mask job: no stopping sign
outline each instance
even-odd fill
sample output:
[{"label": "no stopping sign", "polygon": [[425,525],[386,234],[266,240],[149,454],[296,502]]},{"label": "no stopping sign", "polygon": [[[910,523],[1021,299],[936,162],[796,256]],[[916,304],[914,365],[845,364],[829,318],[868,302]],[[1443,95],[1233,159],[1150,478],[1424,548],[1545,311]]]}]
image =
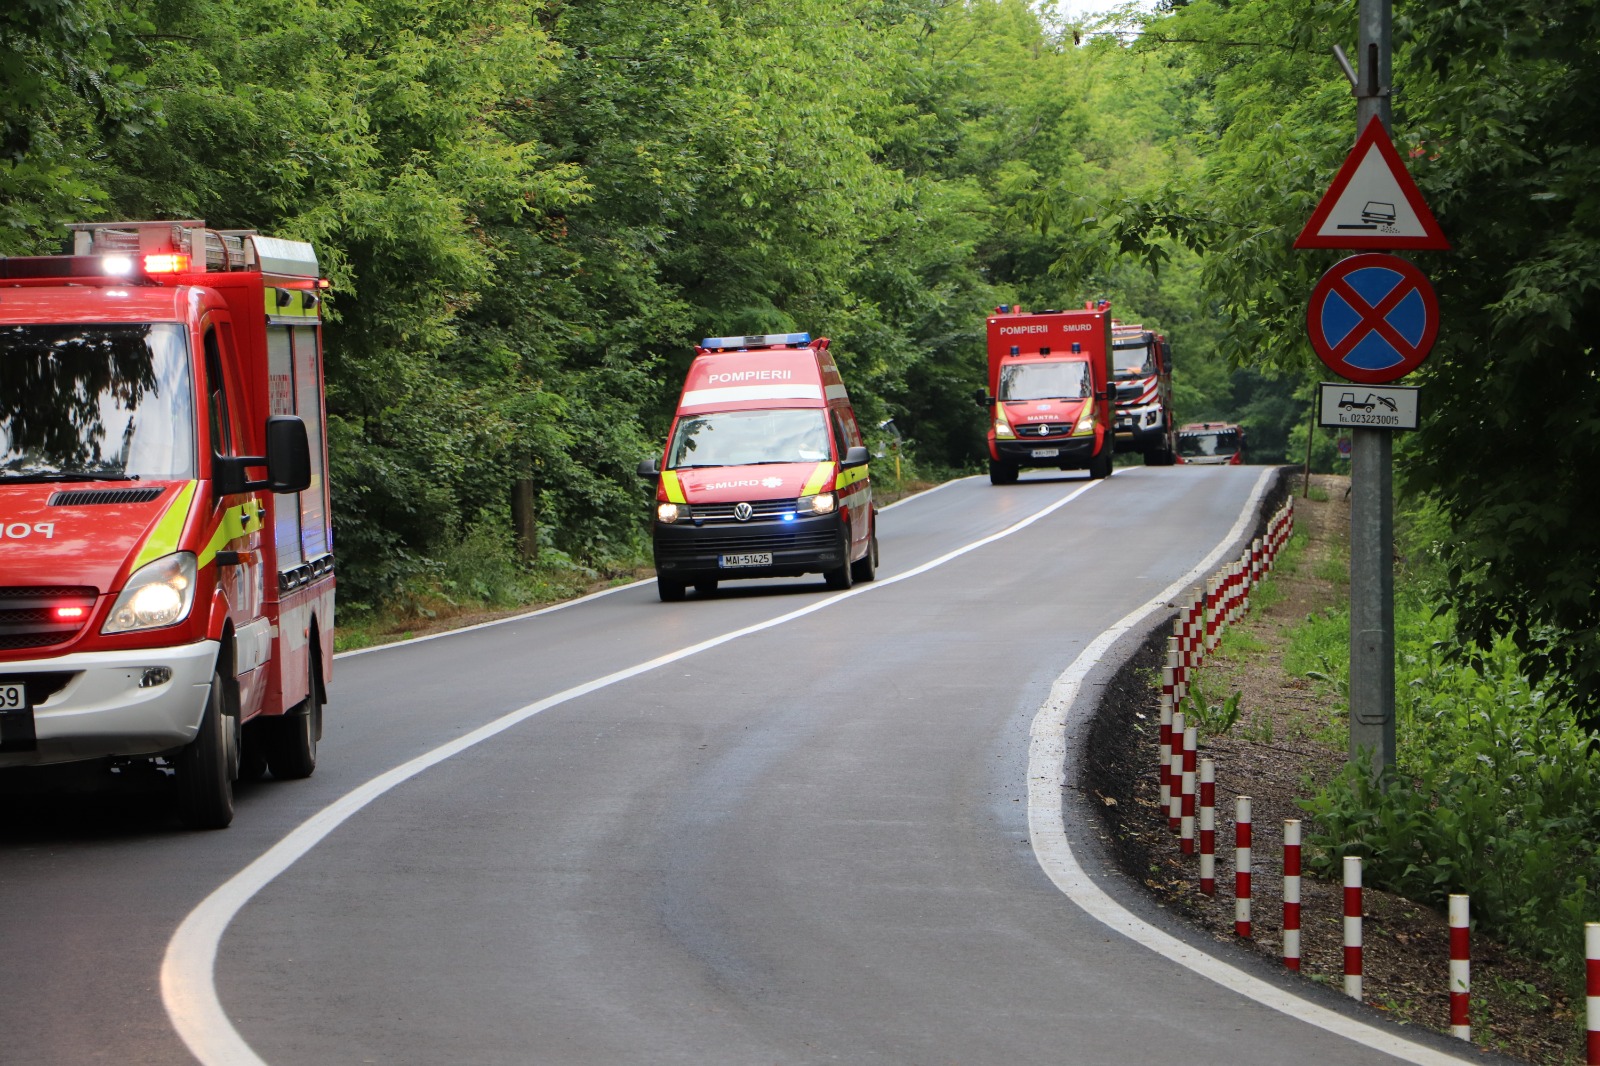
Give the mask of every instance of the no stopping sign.
[{"label": "no stopping sign", "polygon": [[1369,253],[1347,257],[1328,270],[1314,287],[1307,313],[1308,335],[1315,353],[1331,371],[1349,380],[1366,384],[1382,384],[1398,380],[1422,363],[1432,349],[1440,323],[1436,296],[1425,275],[1408,261],[1387,254]]}]

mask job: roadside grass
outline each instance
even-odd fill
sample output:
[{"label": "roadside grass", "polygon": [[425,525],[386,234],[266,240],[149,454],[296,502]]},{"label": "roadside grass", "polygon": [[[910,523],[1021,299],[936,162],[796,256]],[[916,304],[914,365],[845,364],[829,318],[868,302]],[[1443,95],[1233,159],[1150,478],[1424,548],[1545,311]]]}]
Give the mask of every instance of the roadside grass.
[{"label": "roadside grass", "polygon": [[[1583,995],[1583,924],[1600,916],[1600,736],[1581,729],[1568,709],[1551,703],[1519,673],[1516,649],[1506,640],[1469,657],[1454,640],[1450,615],[1437,612],[1435,595],[1442,583],[1426,564],[1430,554],[1423,545],[1397,577],[1395,604],[1397,765],[1393,774],[1375,784],[1364,767],[1350,766],[1302,802],[1320,829],[1307,840],[1307,865],[1321,874],[1333,876],[1343,855],[1361,855],[1367,884],[1443,909],[1454,892],[1470,895],[1474,927],[1549,964],[1576,1000]],[[1283,662],[1285,673],[1310,679],[1330,706],[1330,717],[1318,740],[1348,744],[1349,613],[1344,602],[1310,617],[1293,629]],[[1516,1001],[1520,990],[1529,1009],[1548,1009],[1548,998],[1530,987],[1501,989],[1500,1003]]]}]

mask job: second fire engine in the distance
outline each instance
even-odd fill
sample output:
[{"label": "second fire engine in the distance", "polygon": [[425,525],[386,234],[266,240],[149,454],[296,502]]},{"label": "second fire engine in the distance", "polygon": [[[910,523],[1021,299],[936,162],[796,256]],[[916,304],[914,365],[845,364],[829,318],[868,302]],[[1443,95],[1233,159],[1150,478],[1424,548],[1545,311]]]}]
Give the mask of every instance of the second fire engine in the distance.
[{"label": "second fire engine in the distance", "polygon": [[1119,451],[1142,453],[1146,465],[1159,466],[1172,465],[1176,457],[1176,428],[1174,424],[1171,353],[1166,337],[1139,324],[1113,321],[1113,351],[1117,389],[1116,444]]}]

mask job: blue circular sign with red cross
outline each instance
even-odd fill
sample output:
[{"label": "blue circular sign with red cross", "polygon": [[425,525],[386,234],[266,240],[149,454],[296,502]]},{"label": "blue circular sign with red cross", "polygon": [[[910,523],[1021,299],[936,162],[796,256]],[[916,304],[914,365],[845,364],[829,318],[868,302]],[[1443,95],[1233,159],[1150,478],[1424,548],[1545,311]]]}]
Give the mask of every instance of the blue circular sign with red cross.
[{"label": "blue circular sign with red cross", "polygon": [[1424,274],[1408,261],[1387,254],[1369,253],[1347,257],[1328,270],[1314,287],[1307,313],[1308,336],[1317,355],[1335,374],[1361,384],[1383,384],[1400,379],[1423,362],[1433,346],[1439,326],[1439,309],[1435,293]]}]

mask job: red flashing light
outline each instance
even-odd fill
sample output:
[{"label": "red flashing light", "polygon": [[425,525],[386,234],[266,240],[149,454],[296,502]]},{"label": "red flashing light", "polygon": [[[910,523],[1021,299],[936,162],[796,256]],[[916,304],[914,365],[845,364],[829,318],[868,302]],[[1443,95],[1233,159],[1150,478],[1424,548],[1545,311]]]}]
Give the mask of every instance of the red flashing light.
[{"label": "red flashing light", "polygon": [[149,274],[178,273],[187,272],[190,268],[191,258],[188,254],[174,253],[161,253],[144,255],[144,271]]},{"label": "red flashing light", "polygon": [[86,608],[73,606],[54,607],[54,614],[57,620],[66,621],[80,620],[86,616],[87,612]]}]

